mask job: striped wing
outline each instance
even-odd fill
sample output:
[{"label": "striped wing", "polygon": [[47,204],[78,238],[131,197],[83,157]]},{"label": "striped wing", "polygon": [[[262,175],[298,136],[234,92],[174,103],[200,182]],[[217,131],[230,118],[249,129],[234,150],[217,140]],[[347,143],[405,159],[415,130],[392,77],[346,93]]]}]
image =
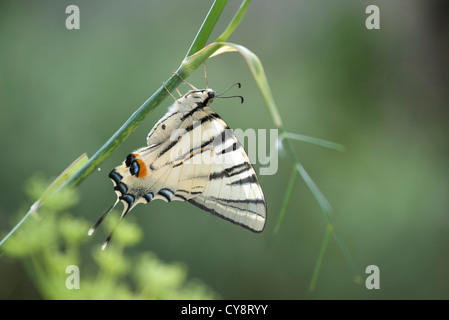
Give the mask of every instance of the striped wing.
[{"label": "striped wing", "polygon": [[[176,200],[185,201],[202,193],[208,181],[212,165],[202,162],[201,158],[212,155],[212,143],[207,143],[212,137],[205,137],[206,142],[198,138],[202,131],[210,129],[211,123],[207,121],[201,122],[190,117],[183,121],[180,127],[175,129],[180,133],[160,143],[134,151],[121,166],[116,167],[113,172],[120,174],[120,181],[111,177],[116,185],[115,189],[119,198],[126,205],[122,215],[123,216],[139,203],[147,203],[155,199],[160,199],[167,202]],[[171,118],[166,125],[170,125]]]},{"label": "striped wing", "polygon": [[[194,89],[179,98],[169,109],[165,116],[157,122],[147,137],[148,146],[140,149],[128,155],[125,161],[110,172],[109,177],[113,182],[117,198],[116,202],[103,213],[87,234],[92,235],[98,226],[119,201],[123,202],[124,206],[121,218],[125,217],[128,212],[139,203],[147,203],[157,198],[169,202],[174,200],[187,201],[204,210],[255,232],[261,232],[264,228],[266,220],[266,206],[264,197],[255,172],[243,148],[225,122],[208,106],[216,95],[212,89]],[[101,248],[105,249],[111,239],[112,231]]]},{"label": "striped wing", "polygon": [[[255,232],[261,232],[264,228],[266,220],[266,205],[263,193],[254,170],[244,149],[235,136],[222,119],[210,108],[206,107],[204,112],[215,117],[211,122],[211,126],[216,136],[220,136],[220,139],[215,141],[212,156],[213,160],[211,165],[209,178],[204,190],[200,196],[189,199],[188,201],[201,209]],[[225,128],[226,135],[221,134]]]},{"label": "striped wing", "polygon": [[[179,127],[173,130],[178,130],[171,139],[140,149],[129,155],[126,161],[122,165],[115,168],[110,176],[115,185],[116,193],[125,206],[122,218],[138,203],[147,203],[155,199],[160,199],[168,202],[173,201],[187,201],[204,210],[243,227],[255,232],[261,232],[265,226],[266,216],[266,208],[264,196],[253,168],[245,151],[235,136],[223,120],[210,107],[203,107],[191,113],[188,117],[184,116]],[[178,117],[173,116],[166,121],[167,128],[171,126],[171,121],[180,121]]]}]

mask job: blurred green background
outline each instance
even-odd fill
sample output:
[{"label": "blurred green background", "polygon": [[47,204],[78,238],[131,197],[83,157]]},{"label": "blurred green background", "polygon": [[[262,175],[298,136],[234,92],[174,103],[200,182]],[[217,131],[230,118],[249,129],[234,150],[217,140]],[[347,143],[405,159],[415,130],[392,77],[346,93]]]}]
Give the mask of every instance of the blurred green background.
[{"label": "blurred green background", "polygon": [[[354,277],[334,239],[330,241],[315,292],[309,292],[308,288],[327,224],[316,201],[299,178],[278,236],[269,247],[292,167],[290,157],[280,157],[278,174],[260,178],[268,206],[268,223],[263,233],[255,234],[206,213],[186,203],[165,203],[161,201],[136,207],[130,216],[144,230],[143,241],[128,252],[152,251],[164,262],[181,262],[187,266],[189,277],[200,279],[224,299],[449,299],[449,238],[448,119],[449,55],[447,1],[281,1],[260,0],[252,2],[244,19],[229,41],[243,45],[256,53],[262,62],[287,130],[341,143],[347,148],[341,153],[298,142],[293,142],[299,158],[333,207],[335,228],[346,244],[363,279],[366,266],[373,264],[380,267],[380,290],[369,290],[353,281]],[[25,181],[38,171],[54,178],[82,153],[93,154],[161,84],[179,65],[209,9],[211,1],[79,1],[4,1],[0,1],[0,166],[0,236],[4,236],[32,203],[24,196]],[[207,64],[209,86],[220,92],[239,80],[242,84],[243,106],[236,100],[216,100],[212,106],[232,128],[274,128],[273,123],[244,60],[237,53],[212,58]],[[146,135],[172,102],[166,99],[100,167],[80,185],[81,203],[70,212],[93,223],[116,198],[107,175],[131,151],[146,145]],[[4,256],[0,259],[0,299],[41,298],[40,294],[20,262]],[[365,29],[366,8],[371,3],[380,7],[381,30]],[[81,30],[67,30],[65,7],[78,4],[81,14]],[[241,3],[230,0],[211,38],[219,35]],[[204,73],[202,67],[187,80],[199,87],[204,86]],[[100,247],[105,235],[101,233],[89,240],[88,247]],[[180,86],[181,93],[189,88]]]}]

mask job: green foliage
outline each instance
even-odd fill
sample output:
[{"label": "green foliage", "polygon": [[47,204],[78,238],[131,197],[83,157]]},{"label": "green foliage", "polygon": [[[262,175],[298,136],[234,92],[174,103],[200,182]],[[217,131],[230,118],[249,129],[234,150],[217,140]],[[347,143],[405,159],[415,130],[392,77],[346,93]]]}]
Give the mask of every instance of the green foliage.
[{"label": "green foliage", "polygon": [[[144,232],[146,243],[126,248],[125,253],[145,251],[148,246],[166,261],[180,261],[227,299],[448,299],[447,287],[449,260],[448,188],[449,128],[447,121],[448,81],[446,63],[447,41],[441,28],[447,22],[441,14],[445,1],[426,1],[424,5],[410,6],[410,19],[401,19],[403,8],[394,1],[383,1],[381,9],[382,30],[367,30],[364,24],[367,1],[252,1],[239,27],[225,40],[219,36],[242,1],[229,1],[210,35],[202,33],[204,43],[228,41],[245,45],[262,60],[286,132],[281,137],[285,156],[279,158],[279,171],[275,176],[260,176],[268,207],[268,221],[264,232],[256,235],[201,212],[189,204],[156,202],[137,206],[133,214]],[[97,1],[80,1],[81,30],[67,30],[64,25],[64,4],[54,5],[52,1],[21,1],[3,0],[0,5],[2,47],[0,53],[1,150],[0,239],[11,231],[17,217],[22,217],[28,208],[23,208],[23,184],[36,169],[55,176],[83,151],[91,157],[180,64],[213,1],[164,1],[141,1],[134,4],[113,0],[104,6]],[[240,56],[228,54],[207,61],[209,86],[220,91],[236,81],[242,82],[243,106],[232,100],[217,100],[213,106],[232,128],[272,128],[274,122],[266,110],[253,78]],[[128,152],[144,145],[146,135],[172,101],[167,98],[144,119],[124,142],[116,136],[119,147],[107,155],[106,161],[92,163],[93,173],[79,185],[83,202],[69,212],[92,222],[114,196],[107,172],[122,161]],[[0,298],[27,299],[36,297],[35,290],[29,290],[29,279],[23,279],[23,270],[4,253],[0,261]],[[298,159],[332,206],[332,232],[328,237],[328,223],[298,170],[292,189],[288,183],[296,165],[290,158],[289,143]],[[347,252],[351,253],[359,273],[365,278],[364,268],[370,264],[379,265],[381,272],[381,290],[368,290],[350,280],[353,274],[346,263]],[[104,239],[101,228],[94,238],[83,244],[81,277],[98,273],[98,268],[91,256],[94,247],[97,255]],[[300,133],[337,141],[345,146],[345,153],[333,153],[302,142],[319,142],[297,135]],[[201,64],[186,80],[198,86],[205,83]],[[285,213],[276,238],[273,234],[280,213]],[[22,225],[40,222],[31,213]],[[308,291],[312,278],[317,279],[314,292]],[[116,234],[107,250],[117,246]],[[349,249],[341,252],[341,239]],[[274,241],[268,251],[266,245],[273,236]],[[283,201],[291,190],[289,202]],[[43,37],[29,30],[39,30]],[[181,92],[189,89],[182,84]]]},{"label": "green foliage", "polygon": [[[5,243],[4,250],[8,256],[21,259],[44,299],[209,299],[216,298],[216,294],[199,280],[188,280],[186,267],[178,263],[164,263],[154,253],[146,252],[133,256],[125,255],[125,248],[137,244],[142,238],[142,230],[135,224],[123,220],[114,232],[113,243],[102,252],[99,242],[91,251],[91,255],[84,253],[89,238],[87,234],[90,224],[86,221],[72,216],[66,211],[78,203],[79,195],[75,189],[66,188],[54,195],[38,213],[33,214],[34,219],[30,219]],[[33,200],[40,196],[48,184],[41,175],[35,175],[26,185],[27,194]],[[68,266],[77,266],[80,271],[79,289],[68,289],[66,283],[72,272],[66,270]],[[110,217],[106,225],[110,230],[118,222]]]},{"label": "green foliage", "polygon": [[[274,230],[276,235],[283,220],[298,173],[312,193],[318,203],[327,222],[328,227],[320,253],[314,270],[311,288],[314,288],[329,240],[332,233],[353,274],[358,274],[345,243],[338,235],[331,220],[331,205],[300,162],[289,140],[299,140],[342,151],[343,147],[339,144],[286,131],[280,113],[273,96],[262,64],[257,55],[242,45],[226,42],[242,20],[249,6],[250,0],[244,0],[224,32],[212,44],[206,45],[226,5],[227,0],[215,0],[180,66],[148,100],[144,102],[118,130],[88,161],[86,157],[80,157],[82,164],[75,161],[79,169],[73,168],[56,181],[58,188],[53,187],[49,193],[58,195],[45,200],[46,211],[53,211],[52,206],[58,211],[62,211],[76,203],[78,197],[74,194],[68,196],[72,191],[68,189],[79,184],[89,175],[122,143],[150,112],[154,110],[163,100],[168,95],[168,91],[175,89],[181,82],[181,77],[186,78],[209,58],[227,52],[239,52],[245,60],[261,93],[275,126],[279,131],[287,153],[293,162],[296,171],[287,188],[277,224]],[[124,225],[119,229],[126,230],[114,236],[120,247],[103,252],[93,254],[96,262],[105,273],[117,277],[124,277],[132,266],[128,259],[124,258],[122,248],[138,242],[141,237],[141,232],[137,227]],[[58,221],[60,236],[64,238],[67,243],[83,238],[76,228],[62,227]],[[7,238],[28,218],[29,214],[38,209],[44,201],[39,200],[13,230],[0,243],[0,248]],[[47,225],[48,230],[44,230],[38,237],[34,236],[33,243],[28,243],[30,250],[34,250],[38,247],[36,239],[52,232],[51,226],[53,222],[49,221]],[[42,199],[34,186],[30,186],[29,192],[36,198]],[[170,298],[170,294],[163,294],[160,298]],[[83,224],[83,222],[74,222],[73,226]],[[178,288],[178,286],[168,285],[168,288]],[[46,216],[45,212],[40,212],[41,216]],[[52,219],[50,213],[46,219]],[[57,239],[51,239],[49,245]],[[68,216],[65,220],[73,219]],[[173,276],[181,280],[182,277]],[[21,250],[16,248],[17,252]]]}]

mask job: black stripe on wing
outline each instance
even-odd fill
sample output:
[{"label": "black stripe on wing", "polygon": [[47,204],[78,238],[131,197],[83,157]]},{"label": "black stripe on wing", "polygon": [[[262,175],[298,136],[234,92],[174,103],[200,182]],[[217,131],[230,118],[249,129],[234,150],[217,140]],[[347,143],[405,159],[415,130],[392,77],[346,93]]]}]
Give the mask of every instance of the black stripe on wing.
[{"label": "black stripe on wing", "polygon": [[[214,119],[221,119],[217,114],[213,112],[214,113],[209,113],[205,115],[205,116],[198,120],[192,121],[194,122],[183,130],[185,130],[182,135],[180,135],[173,141],[162,150],[157,157],[158,158],[159,158],[174,147],[179,141],[180,139],[194,129],[203,124],[206,122],[211,121]],[[229,129],[229,128],[226,124],[225,129]],[[223,135],[223,133],[220,134]]]},{"label": "black stripe on wing", "polygon": [[253,168],[252,167],[248,162],[243,162],[243,163],[233,166],[229,168],[225,168],[224,170],[219,172],[215,172],[210,175],[209,180],[220,179],[224,177],[229,177],[243,173],[248,171]]},{"label": "black stripe on wing", "polygon": [[213,214],[217,216],[234,224],[238,225],[247,229],[253,232],[258,233],[262,232],[264,230],[257,230],[252,228],[247,225],[240,222],[238,222],[229,218],[206,206],[198,202],[194,199],[189,199],[188,201],[199,208],[205,211]]},{"label": "black stripe on wing", "polygon": [[238,145],[237,142],[234,142],[233,144],[225,149],[224,149],[220,152],[217,154],[224,154],[235,151],[238,149]]},{"label": "black stripe on wing", "polygon": [[257,178],[255,174],[253,172],[253,174],[242,179],[234,181],[228,185],[232,185],[241,184],[241,185],[246,184],[257,183]]},{"label": "black stripe on wing", "polygon": [[[232,199],[216,198],[214,197],[210,199],[212,199],[218,202],[231,203],[243,203],[260,204],[264,204],[265,206],[265,201],[262,199]],[[246,209],[240,208],[241,211],[247,211]],[[259,215],[264,217],[256,212],[254,212],[254,213]]]},{"label": "black stripe on wing", "polygon": [[[182,160],[183,161],[186,161],[191,158],[202,153],[207,150],[208,150],[207,145],[208,147],[211,143],[215,143],[218,141],[222,141],[225,139],[226,135],[226,128],[222,131],[208,140],[205,141],[199,146],[194,147],[176,159],[174,160],[169,161],[164,165],[166,165],[170,164],[174,162],[180,161],[182,162],[176,163],[173,167],[173,168],[177,167],[183,164]],[[200,152],[195,153],[196,150],[200,150]]]}]

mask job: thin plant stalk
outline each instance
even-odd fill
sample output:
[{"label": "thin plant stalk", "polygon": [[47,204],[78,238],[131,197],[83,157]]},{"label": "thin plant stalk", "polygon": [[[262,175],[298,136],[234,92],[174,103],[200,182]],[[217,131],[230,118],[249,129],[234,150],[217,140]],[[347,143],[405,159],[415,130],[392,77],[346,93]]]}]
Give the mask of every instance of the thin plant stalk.
[{"label": "thin plant stalk", "polygon": [[276,236],[280,228],[280,226],[284,218],[291,195],[293,190],[294,184],[295,183],[298,171],[297,172],[296,166],[293,166],[292,173],[291,173],[287,188],[284,197],[281,209],[278,218],[277,222],[274,228],[273,233]]},{"label": "thin plant stalk", "polygon": [[330,237],[333,232],[333,227],[331,224],[327,224],[326,230],[325,234],[319,254],[313,272],[311,280],[309,287],[309,291],[314,291],[316,287],[316,285],[321,268],[330,238]]},{"label": "thin plant stalk", "polygon": [[[218,49],[218,47],[210,48],[208,55],[195,55],[194,53],[205,45],[221,14],[228,0],[216,0],[212,5],[191,46],[187,53],[187,57],[183,61],[178,69],[157,89],[155,93],[140,106],[131,116],[95,154],[76,172],[68,178],[64,184],[54,191],[56,193],[63,188],[76,186],[80,183],[99,167],[122,142],[124,142],[145,117],[155,109],[168,95],[167,89],[171,91],[181,84],[182,80],[179,78],[186,78]],[[33,206],[18,223],[0,242],[0,255],[2,252],[2,246],[20,227],[31,215],[31,213],[38,210],[44,203],[37,203],[37,205]],[[242,19],[234,18],[228,27],[231,31],[226,30],[222,33],[227,37],[230,36]],[[242,16],[247,9],[247,5],[242,5],[235,16]],[[248,4],[251,1],[243,1]]]}]

